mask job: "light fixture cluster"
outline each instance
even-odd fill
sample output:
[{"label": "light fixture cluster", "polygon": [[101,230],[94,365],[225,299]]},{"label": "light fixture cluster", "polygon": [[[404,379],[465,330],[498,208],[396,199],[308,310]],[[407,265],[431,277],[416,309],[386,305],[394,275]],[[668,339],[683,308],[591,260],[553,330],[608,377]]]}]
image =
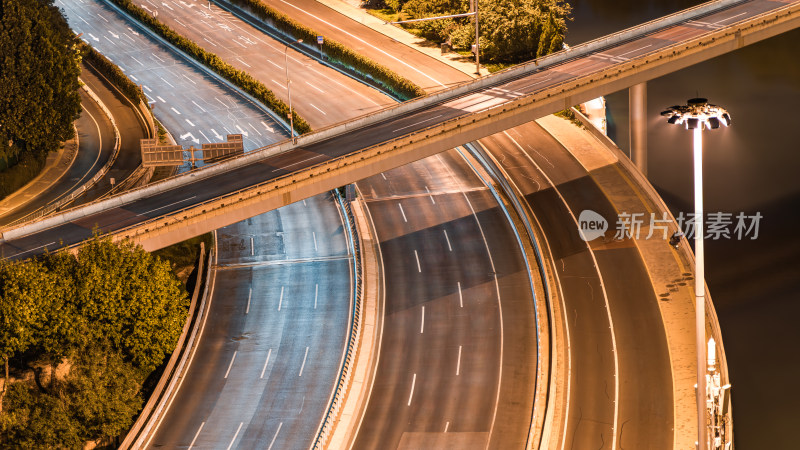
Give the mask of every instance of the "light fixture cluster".
[{"label": "light fixture cluster", "polygon": [[707,99],[703,98],[695,98],[688,100],[688,105],[680,106],[671,106],[660,114],[668,118],[668,123],[673,124],[684,125],[688,129],[715,129],[721,127],[719,125],[730,126],[731,122],[731,118],[728,112],[719,106],[708,103]]}]

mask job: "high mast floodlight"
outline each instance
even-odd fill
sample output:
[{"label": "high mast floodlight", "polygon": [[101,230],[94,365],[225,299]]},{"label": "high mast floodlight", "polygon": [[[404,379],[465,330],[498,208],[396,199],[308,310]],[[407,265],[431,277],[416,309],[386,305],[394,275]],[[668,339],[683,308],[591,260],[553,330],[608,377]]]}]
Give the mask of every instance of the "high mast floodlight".
[{"label": "high mast floodlight", "polygon": [[731,125],[731,117],[726,110],[716,105],[711,104],[704,98],[695,98],[688,100],[687,105],[679,106],[671,106],[660,114],[668,118],[667,123],[682,125],[693,131],[694,165],[694,189],[695,211],[694,219],[695,229],[695,275],[696,321],[697,377],[696,393],[697,397],[697,423],[698,429],[697,450],[704,450],[708,448],[708,427],[706,417],[706,386],[705,361],[706,355],[705,326],[705,288],[704,265],[704,231],[703,208],[702,179],[702,130],[707,129],[717,129],[722,125],[726,127]]}]

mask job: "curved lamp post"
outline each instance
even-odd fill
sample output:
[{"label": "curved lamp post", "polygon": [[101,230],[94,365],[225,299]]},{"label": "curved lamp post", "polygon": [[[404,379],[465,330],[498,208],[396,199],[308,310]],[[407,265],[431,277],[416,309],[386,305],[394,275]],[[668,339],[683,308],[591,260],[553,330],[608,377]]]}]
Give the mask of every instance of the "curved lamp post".
[{"label": "curved lamp post", "polygon": [[730,126],[731,118],[726,110],[718,106],[709,104],[705,98],[694,98],[689,100],[687,105],[670,107],[660,114],[668,118],[667,122],[671,124],[683,125],[693,131],[694,155],[695,249],[696,342],[697,352],[697,387],[696,391],[698,436],[697,449],[702,450],[707,450],[706,385],[705,367],[706,363],[705,320],[704,239],[703,201],[702,188],[702,130],[707,129],[716,129],[722,126]]}]

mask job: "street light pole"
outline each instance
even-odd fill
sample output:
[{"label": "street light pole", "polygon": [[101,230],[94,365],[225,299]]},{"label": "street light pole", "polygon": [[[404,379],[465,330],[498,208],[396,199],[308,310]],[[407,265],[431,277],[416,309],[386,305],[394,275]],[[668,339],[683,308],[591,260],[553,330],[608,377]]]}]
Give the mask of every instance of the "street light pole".
[{"label": "street light pole", "polygon": [[729,126],[732,122],[727,111],[715,105],[708,104],[705,98],[697,98],[688,100],[688,106],[672,106],[660,114],[667,117],[670,124],[682,124],[693,131],[694,195],[695,255],[696,336],[697,358],[697,385],[696,392],[697,414],[697,450],[708,450],[708,423],[706,415],[707,409],[706,367],[705,310],[704,240],[703,196],[702,185],[703,174],[702,163],[702,129],[717,129],[720,125]]},{"label": "street light pole", "polygon": [[293,113],[291,97],[291,89],[290,91],[291,82],[289,77],[288,54],[288,50],[289,46],[297,43],[301,43],[303,42],[302,38],[285,45],[285,63],[286,81],[287,93],[289,105],[289,109],[290,131],[292,141],[295,142],[295,131],[293,127]]}]

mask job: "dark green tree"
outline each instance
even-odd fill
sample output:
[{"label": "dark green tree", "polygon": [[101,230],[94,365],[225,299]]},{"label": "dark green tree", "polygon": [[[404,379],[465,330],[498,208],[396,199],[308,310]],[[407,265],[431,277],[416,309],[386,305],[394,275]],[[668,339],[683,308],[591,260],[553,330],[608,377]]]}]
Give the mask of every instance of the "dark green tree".
[{"label": "dark green tree", "polygon": [[59,144],[73,136],[72,123],[78,118],[80,110],[80,98],[78,93],[79,57],[75,38],[59,10],[52,4],[52,0],[3,0],[0,4],[0,158],[7,160],[20,158],[25,151],[39,156],[58,148]]}]

